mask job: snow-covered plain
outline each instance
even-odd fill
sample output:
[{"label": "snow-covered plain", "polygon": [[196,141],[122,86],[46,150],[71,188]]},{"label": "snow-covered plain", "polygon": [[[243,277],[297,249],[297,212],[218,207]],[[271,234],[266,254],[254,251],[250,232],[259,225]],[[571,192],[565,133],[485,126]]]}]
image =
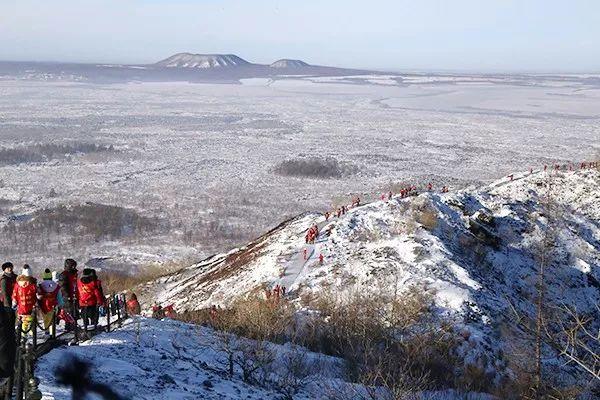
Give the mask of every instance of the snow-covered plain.
[{"label": "snow-covered plain", "polygon": [[[298,76],[251,80],[243,84],[137,83],[105,85],[87,83],[0,79],[0,147],[28,146],[34,143],[91,142],[115,146],[113,154],[90,154],[46,162],[0,166],[0,225],[40,208],[88,201],[134,208],[145,215],[171,222],[170,228],[151,237],[73,245],[65,238],[59,250],[12,251],[9,243],[2,251],[16,262],[53,265],[67,254],[81,260],[105,256],[120,265],[140,265],[153,262],[196,260],[245,242],[286,218],[308,210],[323,210],[352,193],[361,193],[366,199],[398,182],[428,183],[456,188],[475,182],[487,182],[510,172],[557,161],[590,159],[600,153],[600,99],[598,79],[594,76],[431,76],[414,74],[350,76],[334,82],[317,82],[319,78]],[[335,179],[316,179],[281,176],[273,171],[280,161],[307,156],[334,157],[353,172]],[[189,231],[196,232],[190,240],[183,240]],[[53,188],[57,196],[48,197]]]}]

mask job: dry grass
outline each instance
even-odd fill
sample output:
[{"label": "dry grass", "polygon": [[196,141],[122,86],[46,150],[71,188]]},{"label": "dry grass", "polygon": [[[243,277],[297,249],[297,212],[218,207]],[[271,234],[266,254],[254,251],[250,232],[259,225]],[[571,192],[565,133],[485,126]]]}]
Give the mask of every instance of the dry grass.
[{"label": "dry grass", "polygon": [[438,214],[436,210],[427,208],[422,210],[416,214],[416,221],[422,225],[425,229],[429,231],[433,231],[438,225]]},{"label": "dry grass", "polygon": [[152,264],[142,268],[141,271],[133,275],[121,272],[106,270],[108,271],[102,271],[101,276],[102,282],[106,293],[117,293],[134,290],[138,286],[160,278],[170,274],[175,271],[183,267],[183,265],[178,263],[171,263],[169,264]]}]

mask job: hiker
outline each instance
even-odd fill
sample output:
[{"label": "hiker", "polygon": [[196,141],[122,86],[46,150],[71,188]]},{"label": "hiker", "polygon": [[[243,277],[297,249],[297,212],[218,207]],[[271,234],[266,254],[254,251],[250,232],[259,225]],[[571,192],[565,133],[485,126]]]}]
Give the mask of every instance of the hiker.
[{"label": "hiker", "polygon": [[39,310],[42,317],[43,326],[47,335],[55,335],[52,324],[56,311],[56,307],[63,304],[63,301],[59,284],[52,280],[52,273],[47,267],[42,275],[42,281],[38,286],[37,290],[39,301]]},{"label": "hiker", "polygon": [[22,332],[27,332],[31,329],[31,325],[33,321],[33,313],[37,300],[36,280],[31,275],[30,267],[26,264],[23,268],[21,275],[18,276],[16,280],[17,283],[14,288],[12,296],[13,304],[17,306],[17,315],[20,319]]},{"label": "hiker", "polygon": [[100,295],[93,269],[86,268],[82,271],[82,275],[78,282],[77,289],[78,295],[77,297],[83,320],[85,329],[95,330],[98,319],[98,299]]},{"label": "hiker", "polygon": [[430,181],[427,186],[428,187],[428,191],[432,191],[433,187],[432,183]]},{"label": "hiker", "polygon": [[509,180],[512,181],[513,181],[514,175],[512,174],[508,176]]},{"label": "hiker", "polygon": [[323,265],[324,257],[322,253],[319,256],[319,264],[322,265]]},{"label": "hiker", "polygon": [[[64,263],[64,269],[58,278],[61,289],[64,302],[64,306],[66,310],[73,318],[77,318],[78,305],[77,300],[78,288],[78,277],[77,262],[72,259],[66,259]],[[76,325],[65,322],[65,329],[68,331],[74,330]]]},{"label": "hiker", "polygon": [[385,201],[385,194],[382,193],[380,199],[382,200],[380,201]]},{"label": "hiker", "polygon": [[529,171],[530,175],[533,174],[533,169],[531,166]]},{"label": "hiker", "polygon": [[285,296],[286,292],[286,288],[285,286],[281,286],[281,295],[282,297]]},{"label": "hiker", "polygon": [[325,220],[328,221],[330,216],[330,212],[328,210],[326,213],[325,211],[324,217],[325,215]]},{"label": "hiker", "polygon": [[164,311],[161,305],[155,303],[152,307],[152,318],[156,319],[160,319],[164,318]]},{"label": "hiker", "polygon": [[209,316],[211,323],[214,323],[216,320],[218,316],[218,310],[215,304],[211,305],[209,312]]},{"label": "hiker", "polygon": [[163,308],[164,314],[165,317],[168,318],[174,319],[176,317],[176,313],[174,309],[174,305],[172,304],[168,305]]},{"label": "hiker", "polygon": [[273,290],[274,295],[275,299],[279,299],[281,294],[280,291],[280,287],[278,283]]},{"label": "hiker", "polygon": [[547,171],[547,165],[544,165],[544,171]]},{"label": "hiker", "polygon": [[133,316],[140,315],[141,313],[141,307],[137,298],[136,294],[132,292],[129,297],[129,299],[126,304],[128,314]]},{"label": "hiker", "polygon": [[389,191],[388,196],[388,200],[391,200],[393,196],[393,195],[392,191]]},{"label": "hiker", "polygon": [[[102,309],[102,312],[104,312],[106,307],[106,298],[103,289],[101,280],[98,277],[95,269],[92,269],[92,273],[94,277],[96,284],[97,291],[96,292],[96,303],[97,307]],[[93,320],[91,325],[98,325],[98,321],[100,313],[96,313],[94,322]]]},{"label": "hiker", "polygon": [[306,260],[307,260],[307,248],[304,248],[303,251],[303,259]]},{"label": "hiker", "polygon": [[0,292],[1,296],[0,301],[5,308],[11,308],[12,304],[12,296],[13,290],[15,286],[17,277],[13,271],[14,267],[11,262],[5,262],[2,266],[3,273],[0,279]]}]

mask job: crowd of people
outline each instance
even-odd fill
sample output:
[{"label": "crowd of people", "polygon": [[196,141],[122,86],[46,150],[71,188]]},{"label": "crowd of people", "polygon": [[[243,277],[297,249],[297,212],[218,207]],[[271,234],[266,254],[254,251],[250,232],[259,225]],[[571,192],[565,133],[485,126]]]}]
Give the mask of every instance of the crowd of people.
[{"label": "crowd of people", "polygon": [[[10,262],[5,262],[2,266],[2,275],[0,279],[0,299],[3,309],[13,314],[16,325],[20,324],[22,332],[29,333],[35,320],[39,321],[40,327],[44,329],[46,335],[53,335],[56,324],[64,321],[66,331],[74,331],[77,326],[77,319],[81,317],[85,330],[95,330],[98,326],[100,316],[106,313],[107,303],[102,284],[94,268],[85,268],[79,273],[76,260],[66,259],[64,263],[64,268],[62,272],[52,271],[46,268],[38,279],[34,277],[30,266],[25,264],[18,275],[14,271],[14,265]],[[140,314],[141,309],[135,294],[131,295],[126,305],[129,313],[133,315]]]}]

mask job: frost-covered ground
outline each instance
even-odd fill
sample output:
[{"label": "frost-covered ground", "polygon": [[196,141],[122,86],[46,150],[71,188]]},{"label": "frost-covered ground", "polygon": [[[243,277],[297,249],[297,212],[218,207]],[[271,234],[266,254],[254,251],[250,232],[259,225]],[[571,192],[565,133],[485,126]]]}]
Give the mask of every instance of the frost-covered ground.
[{"label": "frost-covered ground", "polygon": [[[54,371],[73,356],[93,364],[91,378],[97,382],[108,384],[116,393],[131,399],[254,399],[275,398],[281,395],[275,391],[251,385],[242,381],[240,371],[236,369],[234,378],[227,376],[226,355],[219,352],[220,345],[216,344],[220,339],[212,330],[169,320],[160,321],[151,319],[140,318],[126,322],[124,327],[108,334],[101,334],[77,347],[59,348],[42,357],[36,367],[36,375],[41,381],[40,389],[46,400],[67,400],[71,398],[70,388],[63,388],[56,384]],[[314,398],[319,384],[341,375],[340,360],[308,352],[307,356],[315,376],[306,377],[306,387],[299,399]],[[272,345],[274,351],[283,360],[290,347]]]},{"label": "frost-covered ground", "polygon": [[[94,382],[106,384],[118,394],[132,400],[179,399],[249,399],[281,399],[285,392],[297,400],[320,399],[354,399],[362,388],[344,382],[344,365],[340,359],[310,352],[305,349],[289,345],[266,344],[267,348],[274,356],[258,382],[244,382],[242,372],[236,365],[233,376],[228,375],[227,354],[223,352],[223,337],[210,329],[169,320],[157,320],[140,317],[126,322],[123,328],[96,336],[91,340],[74,347],[57,348],[41,358],[36,365],[35,376],[40,379],[40,389],[45,400],[71,400],[71,389],[59,385],[56,380],[56,369],[72,361],[74,357],[91,364],[91,378]],[[465,397],[450,392],[427,393],[424,398],[431,400],[453,400]],[[298,390],[281,389],[290,377],[290,360],[294,360],[296,379],[294,385]],[[229,348],[234,348],[236,342],[251,346],[254,342],[235,338]],[[471,394],[469,398],[473,400],[488,400],[490,396]]]},{"label": "frost-covered ground", "polygon": [[[286,218],[307,210],[322,210],[353,192],[367,197],[398,182],[428,182],[457,188],[473,182],[486,182],[504,174],[555,161],[590,159],[600,153],[600,91],[597,76],[442,76],[389,74],[348,76],[344,78],[292,77],[247,80],[240,84],[137,83],[106,85],[85,83],[0,80],[0,147],[28,146],[34,143],[90,142],[114,146],[113,153],[80,155],[46,162],[0,166],[0,224],[22,217],[41,207],[88,201],[134,208],[143,214],[170,224],[158,233],[139,238],[73,244],[66,238],[41,248],[14,249],[9,242],[1,250],[14,261],[53,265],[67,254],[82,260],[105,256],[123,267],[157,261],[197,259],[245,242]],[[279,161],[306,156],[334,157],[347,168],[348,174],[330,180],[282,176],[273,171]]]}]

